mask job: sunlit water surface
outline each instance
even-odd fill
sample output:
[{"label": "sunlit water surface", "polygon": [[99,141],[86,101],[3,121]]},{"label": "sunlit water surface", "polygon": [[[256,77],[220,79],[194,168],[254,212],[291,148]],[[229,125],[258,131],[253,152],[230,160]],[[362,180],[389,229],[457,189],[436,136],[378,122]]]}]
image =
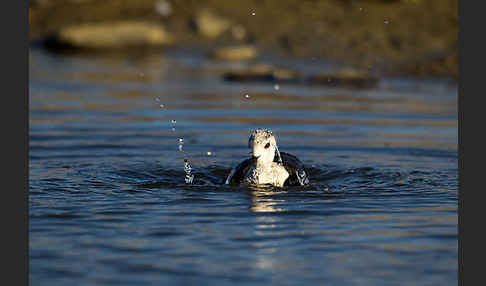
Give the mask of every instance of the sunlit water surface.
[{"label": "sunlit water surface", "polygon": [[[148,56],[119,58],[55,56],[33,48],[30,53],[30,162],[29,231],[30,285],[234,285],[366,285],[457,285],[457,223],[458,187],[457,149],[457,93],[455,84],[440,81],[382,80],[376,89],[363,90],[266,84],[236,84],[222,81],[221,70],[241,68],[242,64],[214,63],[197,54],[173,53]],[[298,156],[309,167],[311,186],[299,188],[251,188],[220,185],[230,168],[248,156],[247,142],[249,130],[257,127],[270,128],[275,132],[280,149]],[[318,62],[288,62],[279,64],[310,71],[327,68]],[[194,177],[192,186],[185,183],[184,159],[189,159]]]}]

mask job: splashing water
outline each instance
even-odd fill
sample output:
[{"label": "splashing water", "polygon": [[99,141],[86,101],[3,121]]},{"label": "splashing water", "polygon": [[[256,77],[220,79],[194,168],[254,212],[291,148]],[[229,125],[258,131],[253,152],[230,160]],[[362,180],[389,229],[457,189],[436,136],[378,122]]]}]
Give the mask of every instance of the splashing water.
[{"label": "splashing water", "polygon": [[185,183],[188,184],[192,184],[194,179],[194,174],[190,173],[192,172],[192,167],[188,159],[187,159],[185,151],[183,150],[184,140],[183,138],[179,138],[178,141],[178,147],[179,151],[183,153],[184,159],[184,170],[186,174],[185,177]]},{"label": "splashing water", "polygon": [[302,186],[308,183],[309,181],[304,170],[300,170],[299,172],[296,172],[297,177],[299,181],[299,182]]},{"label": "splashing water", "polygon": [[183,138],[179,138],[178,148],[180,152],[183,152],[183,148],[184,140]]},{"label": "splashing water", "polygon": [[278,163],[281,165],[283,165],[283,163],[279,150],[277,145],[275,143],[275,148],[277,153],[278,159]]},{"label": "splashing water", "polygon": [[194,179],[194,175],[192,173],[191,175],[192,167],[187,159],[184,159],[184,170],[186,174],[185,176],[185,180],[186,184],[192,184],[192,183]]},{"label": "splashing water", "polygon": [[177,122],[177,121],[173,119],[172,121],[171,119],[172,128],[171,129],[174,133],[176,129],[175,130],[175,126]]},{"label": "splashing water", "polygon": [[[156,97],[155,100],[156,102],[160,103],[160,101],[161,101],[159,97]],[[161,108],[164,108],[166,106],[163,104],[159,104],[160,109]]]}]

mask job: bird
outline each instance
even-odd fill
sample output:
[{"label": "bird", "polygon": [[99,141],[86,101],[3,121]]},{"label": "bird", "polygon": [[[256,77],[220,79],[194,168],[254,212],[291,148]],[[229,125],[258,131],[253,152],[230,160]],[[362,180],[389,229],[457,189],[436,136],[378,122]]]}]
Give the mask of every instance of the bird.
[{"label": "bird", "polygon": [[248,143],[248,147],[252,156],[246,159],[233,168],[231,170],[225,181],[225,184],[232,185],[248,184],[255,185],[272,185],[277,187],[292,186],[303,186],[309,184],[309,177],[303,163],[295,156],[285,152],[280,152],[277,146],[276,139],[271,130],[259,128],[251,131]]}]

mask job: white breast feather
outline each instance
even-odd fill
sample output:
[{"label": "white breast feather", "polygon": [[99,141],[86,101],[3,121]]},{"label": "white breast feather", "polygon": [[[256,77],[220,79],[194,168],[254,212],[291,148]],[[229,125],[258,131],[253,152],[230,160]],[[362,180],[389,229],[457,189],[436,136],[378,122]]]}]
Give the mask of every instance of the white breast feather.
[{"label": "white breast feather", "polygon": [[289,175],[285,168],[277,163],[273,162],[270,168],[262,169],[256,168],[254,172],[254,177],[257,184],[269,184],[282,187],[284,183],[289,176]]}]

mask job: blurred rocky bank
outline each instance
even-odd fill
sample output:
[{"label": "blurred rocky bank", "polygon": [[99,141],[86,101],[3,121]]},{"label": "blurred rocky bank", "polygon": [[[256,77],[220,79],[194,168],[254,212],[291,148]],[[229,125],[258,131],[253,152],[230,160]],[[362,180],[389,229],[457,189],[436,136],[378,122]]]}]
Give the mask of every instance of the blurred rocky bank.
[{"label": "blurred rocky bank", "polygon": [[228,61],[240,61],[257,60],[260,55],[268,54],[289,57],[332,61],[361,70],[389,76],[417,76],[458,78],[458,5],[457,0],[243,0],[208,0],[204,1],[190,0],[37,0],[29,2],[30,37],[32,42],[39,42],[53,51],[99,51],[161,50],[169,48],[198,46],[212,50],[210,57]]}]

